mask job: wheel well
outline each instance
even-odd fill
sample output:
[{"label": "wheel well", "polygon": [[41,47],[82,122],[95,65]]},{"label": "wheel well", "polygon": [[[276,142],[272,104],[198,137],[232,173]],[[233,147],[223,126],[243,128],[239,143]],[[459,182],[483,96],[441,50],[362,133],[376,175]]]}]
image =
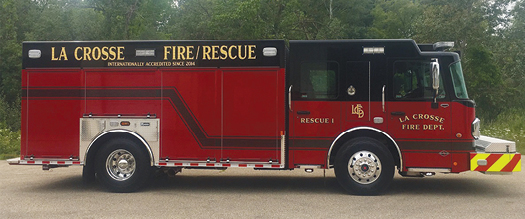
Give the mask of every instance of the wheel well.
[{"label": "wheel well", "polygon": [[392,155],[395,165],[399,168],[401,165],[401,156],[399,151],[394,141],[389,137],[384,134],[373,129],[363,129],[349,132],[339,137],[333,145],[329,153],[329,166],[333,166],[335,162],[335,158],[338,152],[344,144],[354,138],[361,137],[368,137],[373,138],[379,141],[385,145]]},{"label": "wheel well", "polygon": [[104,134],[96,139],[91,145],[88,149],[84,165],[93,167],[92,166],[95,160],[96,155],[102,146],[107,142],[113,139],[119,138],[123,138],[128,139],[132,141],[138,145],[142,145],[147,154],[150,154],[150,163],[153,163],[153,158],[151,152],[151,150],[148,145],[147,145],[136,136],[126,132],[109,132],[105,134]]}]

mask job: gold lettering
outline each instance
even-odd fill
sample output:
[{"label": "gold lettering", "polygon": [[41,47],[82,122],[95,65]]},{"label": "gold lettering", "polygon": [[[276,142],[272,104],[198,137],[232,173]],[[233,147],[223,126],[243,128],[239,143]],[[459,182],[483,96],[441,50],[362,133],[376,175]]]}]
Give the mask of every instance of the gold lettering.
[{"label": "gold lettering", "polygon": [[92,50],[92,56],[93,60],[99,60],[101,56],[101,51],[99,47],[94,47]]},{"label": "gold lettering", "polygon": [[352,105],[352,114],[358,115],[358,118],[363,118],[364,116],[364,112],[362,108],[363,108],[361,104],[356,104],[358,105]]},{"label": "gold lettering", "polygon": [[114,47],[110,47],[109,50],[109,59],[111,60],[115,60],[117,56],[116,53],[116,48]]},{"label": "gold lettering", "polygon": [[217,45],[213,46],[212,47],[212,59],[215,60],[219,59],[218,54],[219,50],[218,52],[219,46],[215,46]]},{"label": "gold lettering", "polygon": [[329,124],[331,120],[331,123],[334,123],[334,119],[326,118],[300,118],[300,123],[313,124]]},{"label": "gold lettering", "polygon": [[81,47],[77,47],[74,52],[75,59],[78,60],[82,60],[82,57],[78,55],[78,50],[82,50],[82,48]]},{"label": "gold lettering", "polygon": [[55,47],[51,47],[52,58],[51,59],[52,61],[56,61],[59,59],[55,57]]},{"label": "gold lettering", "polygon": [[66,61],[68,60],[67,55],[65,49],[65,47],[61,47],[61,49],[59,57],[56,57],[55,54],[55,47],[51,47],[52,58],[50,59],[53,61],[65,60]]},{"label": "gold lettering", "polygon": [[124,60],[123,51],[124,53],[124,47],[120,46],[122,47],[117,47],[118,55],[117,60]]},{"label": "gold lettering", "polygon": [[210,53],[211,51],[211,47],[209,46],[203,46],[203,60],[211,60],[209,52]]},{"label": "gold lettering", "polygon": [[172,47],[169,46],[164,46],[164,60],[168,60],[167,56],[169,55],[167,54],[171,54],[170,53],[169,49]]},{"label": "gold lettering", "polygon": [[249,53],[248,59],[256,59],[255,51],[256,45],[249,45],[248,48],[248,52],[249,50],[248,55]]},{"label": "gold lettering", "polygon": [[186,57],[188,60],[192,60],[194,59],[193,54],[193,52],[194,46],[187,46],[186,50],[187,52]]},{"label": "gold lettering", "polygon": [[221,54],[220,59],[224,60],[228,58],[227,48],[228,47],[224,45],[220,47],[220,52]]},{"label": "gold lettering", "polygon": [[84,51],[83,60],[91,60],[91,56],[90,58],[91,52],[91,48],[89,47],[83,47],[83,53]]},{"label": "gold lettering", "polygon": [[186,56],[185,58],[184,54],[186,52],[186,48],[183,46],[178,46],[177,49],[177,60],[186,60]]},{"label": "gold lettering", "polygon": [[234,60],[238,57],[233,54],[235,53],[232,53],[232,49],[237,48],[234,46],[230,46],[228,50],[229,58],[232,60]]},{"label": "gold lettering", "polygon": [[108,51],[108,47],[102,47],[101,52],[102,56],[102,60],[108,60],[109,56]]},{"label": "gold lettering", "polygon": [[243,47],[242,45],[238,45],[238,55],[239,59],[243,60],[246,59],[247,53],[246,49],[246,45],[244,46],[244,57],[242,55],[242,51],[243,49],[240,47]]}]

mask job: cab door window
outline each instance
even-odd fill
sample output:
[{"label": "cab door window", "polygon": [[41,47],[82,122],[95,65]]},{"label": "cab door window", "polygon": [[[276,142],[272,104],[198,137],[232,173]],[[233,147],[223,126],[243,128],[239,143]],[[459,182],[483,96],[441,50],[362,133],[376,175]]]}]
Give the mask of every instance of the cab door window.
[{"label": "cab door window", "polygon": [[[393,91],[395,99],[406,100],[418,100],[433,99],[435,92],[432,87],[431,68],[431,62],[413,61],[399,61],[394,63]],[[445,90],[444,90],[442,77],[440,74],[440,86],[438,90],[437,98],[441,99],[445,98]]]},{"label": "cab door window", "polygon": [[338,70],[339,68],[337,62],[305,62],[301,64],[301,72],[300,89],[301,99],[315,100],[320,99],[336,99],[338,95],[337,93],[338,81]]}]

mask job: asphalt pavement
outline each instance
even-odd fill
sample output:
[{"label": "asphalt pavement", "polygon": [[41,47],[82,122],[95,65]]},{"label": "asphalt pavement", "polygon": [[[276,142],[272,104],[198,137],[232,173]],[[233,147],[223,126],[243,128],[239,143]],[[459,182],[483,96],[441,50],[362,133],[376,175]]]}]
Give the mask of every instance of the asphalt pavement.
[{"label": "asphalt pavement", "polygon": [[10,166],[3,159],[0,163],[0,218],[469,218],[525,218],[525,173],[520,172],[509,175],[486,175],[476,172],[468,172],[457,174],[439,174],[435,176],[422,178],[405,178],[397,175],[387,192],[380,196],[358,196],[348,195],[338,184],[332,170],[316,170],[312,173],[307,173],[302,170],[284,171],[267,171],[248,169],[206,170],[185,169],[173,178],[165,178],[159,177],[152,179],[147,187],[138,192],[120,194],[107,192],[97,183],[86,185],[82,184],[81,167],[56,168],[49,171],[43,171],[40,166]]}]

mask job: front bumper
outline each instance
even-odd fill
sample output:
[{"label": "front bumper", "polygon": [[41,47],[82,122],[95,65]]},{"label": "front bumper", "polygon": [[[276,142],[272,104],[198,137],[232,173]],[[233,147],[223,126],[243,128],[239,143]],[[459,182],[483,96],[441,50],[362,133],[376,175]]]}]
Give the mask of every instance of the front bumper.
[{"label": "front bumper", "polygon": [[470,152],[470,171],[477,171],[485,173],[508,173],[521,171],[521,154],[516,151],[515,142],[494,138],[485,136],[481,136],[476,142],[476,152]]}]

